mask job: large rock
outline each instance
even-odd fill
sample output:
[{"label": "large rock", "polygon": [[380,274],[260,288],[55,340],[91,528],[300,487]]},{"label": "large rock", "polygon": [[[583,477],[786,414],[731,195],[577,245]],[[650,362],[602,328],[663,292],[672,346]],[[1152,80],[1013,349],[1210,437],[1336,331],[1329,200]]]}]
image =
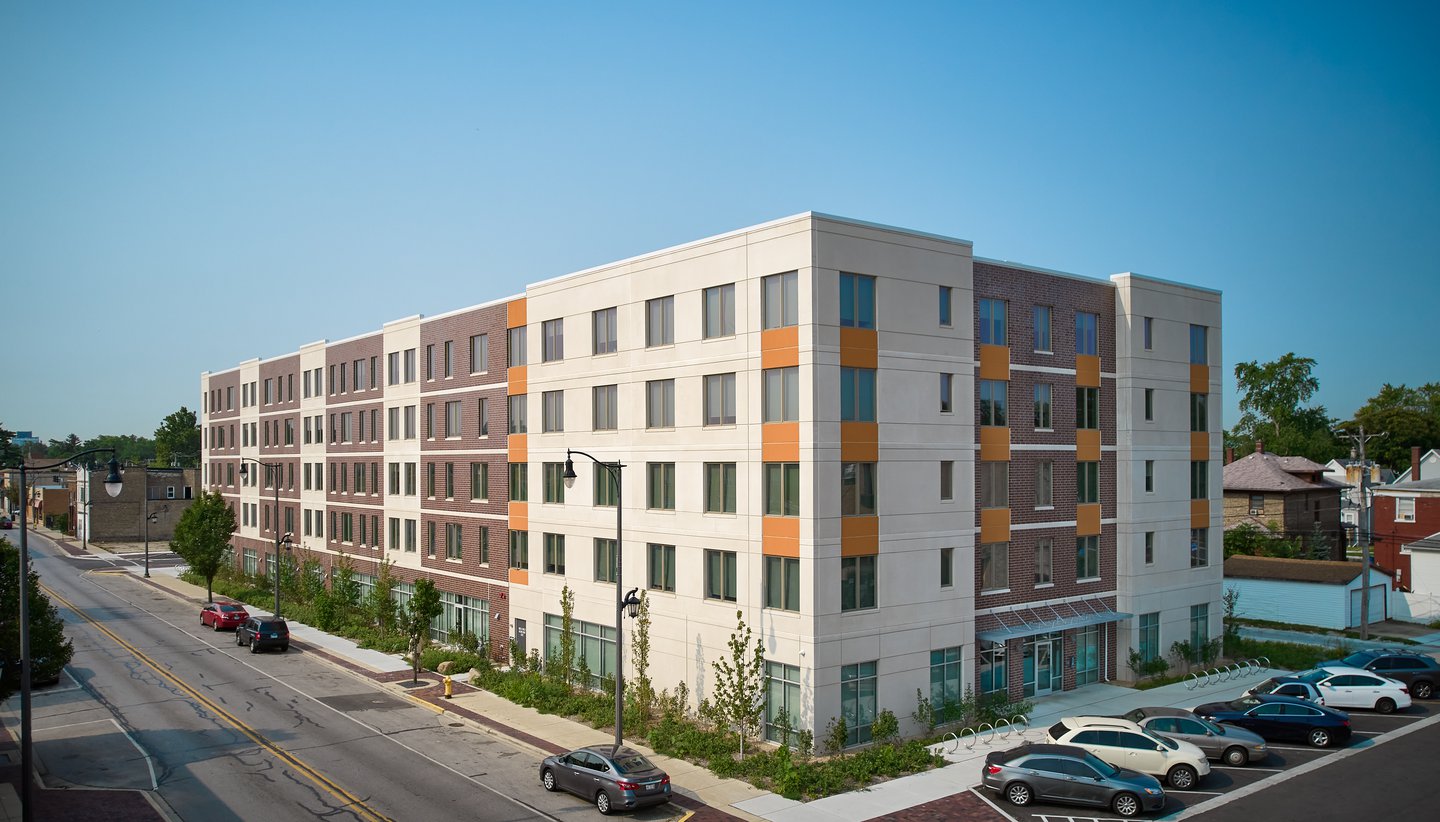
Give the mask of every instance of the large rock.
[{"label": "large rock", "polygon": [[442,675],[449,675],[455,670],[455,662],[452,660],[447,660],[440,663],[437,668],[437,672]]}]

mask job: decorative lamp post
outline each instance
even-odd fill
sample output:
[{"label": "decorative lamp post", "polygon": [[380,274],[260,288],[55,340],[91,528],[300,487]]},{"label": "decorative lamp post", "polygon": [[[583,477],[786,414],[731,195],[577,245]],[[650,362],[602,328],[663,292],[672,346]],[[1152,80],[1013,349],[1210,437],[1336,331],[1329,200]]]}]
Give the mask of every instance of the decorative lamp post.
[{"label": "decorative lamp post", "polygon": [[67,465],[82,457],[94,454],[109,453],[108,474],[104,482],[106,493],[113,498],[121,493],[123,482],[113,448],[99,448],[81,452],[61,461],[46,465],[26,466],[23,456],[19,465],[6,468],[19,468],[20,476],[19,490],[22,501],[20,524],[19,569],[19,614],[21,689],[21,792],[23,822],[33,822],[32,774],[33,764],[31,690],[33,662],[31,658],[30,636],[29,600],[28,505],[28,470],[45,471]]}]

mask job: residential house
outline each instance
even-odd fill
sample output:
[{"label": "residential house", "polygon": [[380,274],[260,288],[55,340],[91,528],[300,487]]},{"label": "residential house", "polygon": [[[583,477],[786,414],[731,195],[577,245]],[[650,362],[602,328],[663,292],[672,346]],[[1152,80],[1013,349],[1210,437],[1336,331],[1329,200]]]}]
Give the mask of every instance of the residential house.
[{"label": "residential house", "polygon": [[1433,476],[1424,475],[1419,447],[1412,449],[1412,465],[1403,475],[1411,478],[1373,489],[1373,509],[1370,513],[1373,550],[1376,564],[1393,574],[1396,589],[1402,591],[1418,591],[1411,579],[1413,553],[1403,551],[1406,544],[1425,539],[1440,530],[1440,470]]},{"label": "residential house", "polygon": [[1227,530],[1243,524],[1253,525],[1274,535],[1298,542],[1308,551],[1315,539],[1328,540],[1331,559],[1342,557],[1345,542],[1340,516],[1343,485],[1325,477],[1326,467],[1303,457],[1279,456],[1263,451],[1263,442],[1257,440],[1255,452],[1223,466],[1224,523]]}]

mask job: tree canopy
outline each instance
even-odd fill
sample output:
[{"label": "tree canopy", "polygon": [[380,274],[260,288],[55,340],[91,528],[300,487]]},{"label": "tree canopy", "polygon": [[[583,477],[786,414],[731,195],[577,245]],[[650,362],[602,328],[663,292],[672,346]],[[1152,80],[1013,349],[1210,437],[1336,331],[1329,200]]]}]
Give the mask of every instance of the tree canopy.
[{"label": "tree canopy", "polygon": [[1240,420],[1226,433],[1226,444],[1240,452],[1252,451],[1257,440],[1264,441],[1266,451],[1278,454],[1304,457],[1322,463],[1344,454],[1345,450],[1333,433],[1334,422],[1323,405],[1305,405],[1319,388],[1319,380],[1312,375],[1316,361],[1290,352],[1271,362],[1240,362],[1234,368],[1239,394]]},{"label": "tree canopy", "polygon": [[206,579],[207,601],[212,598],[213,580],[224,563],[229,547],[230,538],[237,526],[234,512],[219,492],[200,494],[182,514],[176,526],[174,536],[170,543],[171,549],[188,563],[191,569]]},{"label": "tree canopy", "polygon": [[1440,383],[1431,382],[1414,389],[1403,384],[1396,386],[1387,383],[1356,412],[1352,420],[1341,426],[1348,428],[1363,425],[1367,433],[1385,433],[1384,437],[1373,439],[1367,445],[1367,457],[1397,470],[1404,470],[1409,464],[1411,447],[1420,447],[1422,452],[1440,447]]},{"label": "tree canopy", "polygon": [[[40,588],[38,574],[31,568],[28,581],[30,636],[30,656],[33,661],[32,680],[49,678],[70,662],[73,656],[73,645],[63,634],[63,622],[57,609]],[[19,613],[19,550],[6,539],[0,537],[0,610],[7,618],[0,621],[0,668],[0,703],[20,688],[20,648],[19,619],[10,617]]]},{"label": "tree canopy", "polygon": [[412,681],[417,681],[422,662],[422,655],[429,638],[429,631],[432,621],[443,613],[443,607],[439,593],[431,579],[422,577],[416,582],[404,616],[404,625],[409,641],[412,665]]},{"label": "tree canopy", "polygon": [[160,427],[154,432],[155,458],[156,463],[161,466],[193,467],[198,464],[201,445],[201,434],[195,413],[184,406],[165,417]]}]

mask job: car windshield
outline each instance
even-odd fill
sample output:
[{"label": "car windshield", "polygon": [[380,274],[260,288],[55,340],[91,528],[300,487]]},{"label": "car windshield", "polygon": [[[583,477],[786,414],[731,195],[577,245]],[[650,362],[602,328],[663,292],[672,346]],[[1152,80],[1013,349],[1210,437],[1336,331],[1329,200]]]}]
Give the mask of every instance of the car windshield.
[{"label": "car windshield", "polygon": [[1231,710],[1243,712],[1261,704],[1261,701],[1253,697],[1243,697],[1228,703],[1228,706]]},{"label": "car windshield", "polygon": [[614,760],[614,762],[617,772],[624,774],[652,770],[654,768],[653,764],[644,756],[637,753],[633,754],[624,755]]},{"label": "car windshield", "polygon": [[1330,672],[1323,669],[1313,669],[1295,675],[1297,679],[1314,684],[1330,676]]},{"label": "car windshield", "polygon": [[1178,750],[1178,744],[1173,740],[1150,733],[1147,730],[1146,734],[1150,739],[1172,750]]},{"label": "car windshield", "polygon": [[1097,771],[1104,777],[1112,777],[1119,772],[1118,768],[1110,764],[1087,752],[1084,754],[1085,762]]},{"label": "car windshield", "polygon": [[217,608],[223,612],[242,612],[244,609],[237,606],[231,605],[221,605]]},{"label": "car windshield", "polygon": [[1268,694],[1273,692],[1280,684],[1276,679],[1270,678],[1259,684],[1253,689],[1254,693],[1263,694]]}]

